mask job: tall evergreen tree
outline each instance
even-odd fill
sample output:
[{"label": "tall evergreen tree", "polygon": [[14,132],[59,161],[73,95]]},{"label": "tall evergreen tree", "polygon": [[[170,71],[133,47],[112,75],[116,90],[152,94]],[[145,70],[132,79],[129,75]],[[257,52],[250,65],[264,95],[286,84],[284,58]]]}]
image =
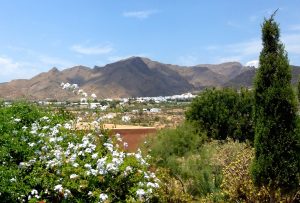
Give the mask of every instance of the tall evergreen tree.
[{"label": "tall evergreen tree", "polygon": [[298,89],[297,94],[298,98],[298,102],[300,102],[300,76],[299,75],[298,80],[297,91]]},{"label": "tall evergreen tree", "polygon": [[278,24],[274,20],[275,12],[269,19],[265,19],[262,28],[262,41],[263,47],[259,59],[260,65],[255,78],[254,105],[255,139],[254,143],[255,149],[255,157],[252,168],[253,180],[258,187],[265,186],[270,189],[270,201],[275,202],[275,191],[279,189],[283,194],[295,191],[299,185],[299,169],[300,171],[299,160],[300,155],[299,146],[299,134],[297,131],[296,98],[293,92],[291,84],[291,70],[288,59],[287,54],[284,49],[284,45],[280,41],[280,32]]}]

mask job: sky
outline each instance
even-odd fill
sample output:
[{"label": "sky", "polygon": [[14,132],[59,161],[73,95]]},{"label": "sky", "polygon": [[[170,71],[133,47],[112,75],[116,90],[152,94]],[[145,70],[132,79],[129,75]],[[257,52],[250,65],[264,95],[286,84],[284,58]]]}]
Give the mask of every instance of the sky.
[{"label": "sky", "polygon": [[147,57],[158,62],[190,66],[200,64],[214,64],[232,61],[237,61],[245,65],[251,65],[256,64],[261,50],[261,25],[265,17],[269,17],[275,10],[279,8],[275,20],[279,23],[281,31],[281,39],[285,46],[291,64],[300,66],[300,0],[294,0],[203,0],[41,0],[0,0],[0,83],[21,78],[28,79],[41,72],[45,72],[55,66],[60,70],[77,65],[84,65],[92,68],[96,65],[100,66],[133,56]]}]

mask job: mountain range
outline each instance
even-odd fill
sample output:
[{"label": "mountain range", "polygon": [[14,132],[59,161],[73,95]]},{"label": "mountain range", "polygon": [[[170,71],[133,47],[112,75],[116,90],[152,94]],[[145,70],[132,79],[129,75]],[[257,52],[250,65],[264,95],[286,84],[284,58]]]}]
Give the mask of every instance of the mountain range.
[{"label": "mountain range", "polygon": [[[11,100],[23,98],[31,100],[70,100],[77,99],[78,96],[61,88],[60,83],[75,83],[88,94],[95,93],[98,98],[112,98],[133,97],[156,96],[163,96],[186,93],[187,92],[197,92],[209,87],[230,87],[239,88],[243,86],[251,88],[256,70],[254,67],[246,67],[237,62],[224,63],[215,65],[209,64],[204,64],[193,66],[181,66],[161,63],[142,57],[132,57],[123,60],[108,64],[103,67],[96,66],[93,68],[82,66],[77,66],[60,71],[56,68],[53,68],[47,72],[41,73],[30,79],[20,79],[0,84],[0,98],[7,100]],[[300,68],[292,65],[292,83],[296,82],[300,73]]]}]

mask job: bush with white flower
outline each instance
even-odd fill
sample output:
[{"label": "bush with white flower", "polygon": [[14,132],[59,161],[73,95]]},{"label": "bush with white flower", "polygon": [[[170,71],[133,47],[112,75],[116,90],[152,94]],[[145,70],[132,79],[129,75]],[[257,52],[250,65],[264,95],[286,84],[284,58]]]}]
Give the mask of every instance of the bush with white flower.
[{"label": "bush with white flower", "polygon": [[[75,130],[74,123],[67,114],[54,113],[40,108],[34,105],[22,102],[14,104],[10,107],[0,106],[0,164],[0,194],[1,202],[150,202],[157,198],[156,193],[160,183],[154,173],[148,170],[149,166],[139,150],[137,153],[129,153],[123,150],[124,147],[119,135],[110,137],[107,131],[97,129],[88,131]],[[63,84],[65,88],[77,89],[79,87]]]}]

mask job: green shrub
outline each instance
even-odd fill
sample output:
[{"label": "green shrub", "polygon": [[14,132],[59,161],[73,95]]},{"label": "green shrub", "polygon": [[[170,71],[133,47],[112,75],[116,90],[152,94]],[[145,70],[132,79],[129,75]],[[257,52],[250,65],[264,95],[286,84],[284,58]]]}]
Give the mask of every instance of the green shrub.
[{"label": "green shrub", "polygon": [[204,197],[219,190],[221,182],[221,169],[217,166],[216,168],[211,161],[211,157],[215,150],[215,146],[209,144],[205,144],[206,135],[195,128],[193,124],[186,123],[174,129],[167,129],[160,131],[156,137],[152,138],[147,144],[147,148],[151,149],[149,152],[153,160],[154,166],[159,167],[166,168],[170,171],[170,175],[181,182],[184,191],[195,198]]},{"label": "green shrub", "polygon": [[235,157],[232,158],[230,163],[223,168],[223,173],[222,190],[226,198],[231,202],[268,202],[268,198],[269,196],[266,188],[257,189],[254,186],[250,172],[250,168],[251,162],[254,156],[254,150],[248,147],[244,147],[242,150],[237,153]]},{"label": "green shrub", "polygon": [[240,93],[232,89],[224,89],[220,90],[214,89],[207,89],[194,99],[186,113],[186,120],[196,122],[200,129],[205,130],[209,138],[224,140],[228,138],[234,138],[232,139],[243,141],[248,140],[253,141],[254,136],[254,132],[252,124],[253,93],[252,92],[242,88]]},{"label": "green shrub", "polygon": [[157,199],[156,195],[156,191],[159,187],[159,182],[154,173],[148,170],[149,165],[146,159],[142,155],[140,151],[136,153],[128,153],[123,151],[118,145],[121,139],[117,136],[110,137],[105,131],[92,131],[88,132],[74,130],[73,121],[63,120],[66,116],[42,110],[36,106],[26,103],[17,103],[9,107],[0,107],[1,130],[0,141],[0,194],[1,202],[115,202],[140,202],[151,201]]},{"label": "green shrub", "polygon": [[274,13],[270,18],[265,20],[262,26],[262,36],[263,48],[260,55],[260,66],[257,72],[255,80],[254,100],[255,130],[255,156],[252,169],[253,179],[256,186],[261,187],[269,187],[271,192],[270,197],[270,202],[274,202],[276,189],[280,189],[283,194],[292,194],[299,189],[300,153],[300,134],[297,128],[297,116],[296,99],[291,86],[291,71],[287,55],[284,49],[284,45],[280,41],[280,32],[278,24],[274,20]]},{"label": "green shrub", "polygon": [[180,157],[184,156],[188,153],[192,153],[198,151],[200,147],[203,143],[205,139],[205,135],[202,133],[200,133],[198,129],[194,127],[194,125],[189,123],[185,123],[180,126],[174,129],[163,129],[157,133],[156,137],[152,140],[153,142],[150,146],[151,150],[151,154],[157,157],[160,157],[162,162],[173,156]]},{"label": "green shrub", "polygon": [[158,178],[161,182],[159,190],[157,191],[159,198],[158,197],[158,202],[166,203],[167,202],[174,203],[172,202],[181,203],[187,203],[192,202],[192,196],[185,191],[185,186],[181,180],[176,177],[171,175],[169,170],[164,168],[158,168],[156,173]]}]

